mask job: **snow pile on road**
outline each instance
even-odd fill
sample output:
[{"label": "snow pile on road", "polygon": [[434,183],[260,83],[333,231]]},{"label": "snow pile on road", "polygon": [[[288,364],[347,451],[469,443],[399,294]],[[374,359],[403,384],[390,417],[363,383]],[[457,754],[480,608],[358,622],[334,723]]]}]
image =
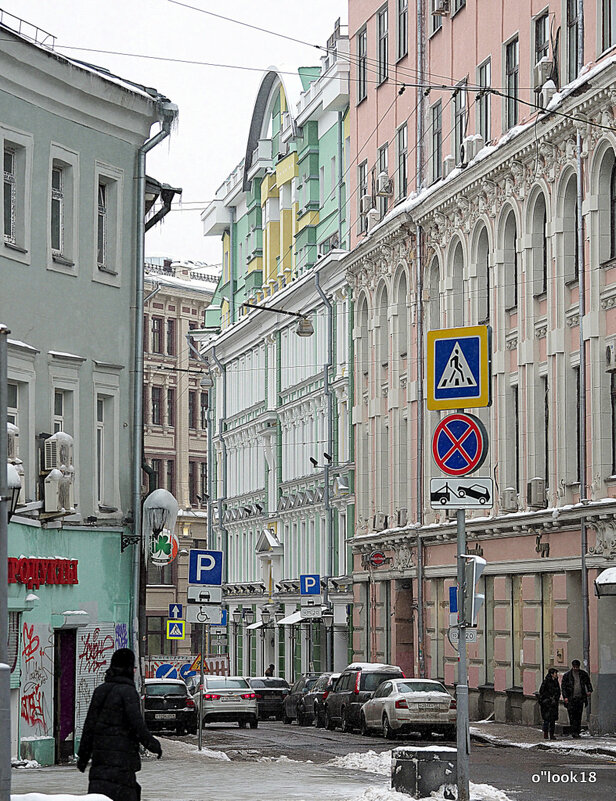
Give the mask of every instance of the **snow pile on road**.
[{"label": "snow pile on road", "polygon": [[187,755],[194,756],[199,756],[222,761],[231,761],[230,757],[225,753],[221,751],[216,751],[205,747],[204,746],[200,752],[197,747],[189,743],[177,740],[166,740],[164,744],[163,753],[163,759],[166,748],[167,750],[171,746],[170,750],[174,751],[178,750],[188,752]]},{"label": "snow pile on road", "polygon": [[23,759],[25,760],[12,760],[11,767],[18,769],[26,769],[39,768],[42,766],[35,760]]},{"label": "snow pile on road", "polygon": [[256,760],[258,762],[289,763],[313,764],[313,760],[296,760],[292,759],[285,755],[281,755],[277,757],[267,756],[263,756]]},{"label": "snow pile on road", "polygon": [[109,801],[108,797],[100,794],[73,795],[63,794],[57,794],[51,795],[36,793],[31,793],[22,795],[10,795],[11,801]]},{"label": "snow pile on road", "polygon": [[357,770],[384,775],[390,775],[391,769],[391,750],[386,751],[379,753],[371,750],[364,753],[351,753],[334,759],[327,764],[333,766],[353,770]]},{"label": "snow pile on road", "polygon": [[[409,801],[410,796],[390,789],[372,787],[352,799],[352,801]],[[470,782],[470,795],[473,801],[512,801],[507,795],[498,789],[492,786],[484,784],[475,784]],[[444,790],[444,786],[432,793],[429,797],[422,799],[418,799],[418,801],[445,801]]]}]

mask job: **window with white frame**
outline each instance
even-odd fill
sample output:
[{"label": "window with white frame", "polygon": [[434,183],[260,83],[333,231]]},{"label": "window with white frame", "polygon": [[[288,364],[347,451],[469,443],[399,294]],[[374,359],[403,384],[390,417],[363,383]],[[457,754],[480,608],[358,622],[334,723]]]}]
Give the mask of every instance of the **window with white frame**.
[{"label": "window with white frame", "polygon": [[60,389],[55,389],[54,394],[54,405],[53,428],[53,432],[56,433],[62,431],[69,433],[65,427],[66,393]]},{"label": "window with white frame", "polygon": [[454,156],[456,165],[462,163],[462,146],[466,130],[466,89],[465,84],[460,84],[454,92],[453,101],[454,129]]},{"label": "window with white frame", "polygon": [[3,153],[3,190],[0,200],[2,205],[3,235],[0,244],[12,252],[7,257],[24,262],[29,262],[28,252],[30,247],[31,225],[31,203],[32,185],[31,181],[33,152],[33,136],[6,128],[0,124],[0,146]]},{"label": "window with white frame", "polygon": [[578,0],[567,0],[566,19],[567,49],[567,79],[569,83],[577,77],[578,71]]},{"label": "window with white frame", "polygon": [[358,167],[358,232],[363,234],[367,229],[367,216],[363,209],[364,207],[362,201],[368,194],[368,186],[367,182],[368,174],[367,161],[363,161]]},{"label": "window with white frame", "polygon": [[519,79],[519,41],[517,37],[505,45],[505,80],[506,88],[505,115],[505,128],[509,129],[518,123],[518,101]]},{"label": "window with white frame", "polygon": [[547,10],[534,20],[534,63],[537,64],[543,58],[548,57],[549,53],[549,15]]},{"label": "window with white frame", "polygon": [[347,516],[346,512],[340,512],[338,520],[338,566],[337,575],[341,576],[346,575],[347,567]]},{"label": "window with white frame", "polygon": [[406,197],[408,188],[408,128],[405,122],[397,131],[396,135],[397,155],[397,197],[399,200]]},{"label": "window with white frame", "polygon": [[430,35],[436,32],[442,28],[442,16],[436,12],[443,4],[443,0],[430,0],[431,6],[431,12]]},{"label": "window with white frame", "polygon": [[9,382],[7,386],[8,395],[7,402],[7,422],[19,427],[18,417],[19,413],[19,396],[18,385],[17,383]]},{"label": "window with white frame", "polygon": [[607,50],[616,44],[616,0],[601,0],[601,36],[602,50]]},{"label": "window with white frame", "polygon": [[357,97],[358,103],[365,99],[367,95],[367,31],[365,28],[358,33],[356,38],[357,48]]},{"label": "window with white frame", "polygon": [[442,104],[440,100],[430,109],[431,117],[432,145],[432,181],[439,180],[442,176]]},{"label": "window with white frame", "polygon": [[9,147],[5,147],[4,152],[4,236],[5,242],[12,244],[16,244],[16,231],[17,199],[16,157],[14,148]]},{"label": "window with white frame", "polygon": [[[378,175],[388,176],[388,143],[379,148],[378,153]],[[389,198],[385,195],[379,196],[379,215],[381,219],[385,216],[388,210]]]},{"label": "window with white frame", "polygon": [[478,67],[477,73],[480,90],[476,97],[478,112],[478,130],[485,143],[489,142],[491,137],[491,124],[490,115],[491,111],[490,94],[489,89],[491,85],[491,62],[489,59]]},{"label": "window with white frame", "polygon": [[52,143],[50,151],[49,215],[48,222],[49,229],[48,240],[48,268],[61,271],[72,270],[77,260],[78,244],[77,240],[78,222],[78,200],[76,196],[78,179],[79,157],[77,153],[57,144]]},{"label": "window with white frame", "polygon": [[97,162],[95,170],[95,228],[96,232],[95,247],[95,276],[97,280],[116,284],[119,279],[119,273],[121,261],[121,247],[122,235],[121,224],[123,172],[115,167]]},{"label": "window with white frame", "polygon": [[55,163],[52,168],[51,189],[51,247],[54,255],[62,255],[64,242],[64,185],[65,181],[64,170],[60,164]]},{"label": "window with white frame", "polygon": [[408,51],[408,0],[397,0],[397,59],[400,59],[407,55]]},{"label": "window with white frame", "polygon": [[452,10],[454,14],[457,12],[466,5],[466,0],[453,0],[453,6]]},{"label": "window with white frame", "polygon": [[388,75],[388,8],[385,6],[377,12],[377,54],[378,58],[377,65],[377,78],[379,84],[387,79]]},{"label": "window with white frame", "polygon": [[106,183],[99,181],[97,195],[97,262],[99,269],[109,270],[108,237],[108,230],[109,226],[108,189]]},{"label": "window with white frame", "polygon": [[105,459],[106,443],[105,420],[105,397],[97,394],[96,403],[96,479],[97,501],[99,504],[104,502],[106,485],[105,476]]}]

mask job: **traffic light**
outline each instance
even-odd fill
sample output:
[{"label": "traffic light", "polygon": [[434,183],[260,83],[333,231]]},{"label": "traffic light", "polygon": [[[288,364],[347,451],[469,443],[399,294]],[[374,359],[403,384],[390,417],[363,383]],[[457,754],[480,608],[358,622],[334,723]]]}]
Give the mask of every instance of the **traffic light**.
[{"label": "traffic light", "polygon": [[467,626],[476,626],[478,613],[485,599],[484,594],[475,592],[476,586],[486,566],[486,560],[481,557],[473,555],[463,555],[464,563],[464,614]]}]

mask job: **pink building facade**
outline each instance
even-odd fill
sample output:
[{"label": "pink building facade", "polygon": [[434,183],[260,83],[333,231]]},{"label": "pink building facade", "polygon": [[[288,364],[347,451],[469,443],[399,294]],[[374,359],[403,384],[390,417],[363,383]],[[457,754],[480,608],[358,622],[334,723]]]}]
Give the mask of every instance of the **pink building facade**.
[{"label": "pink building facade", "polygon": [[[496,503],[491,511],[467,512],[468,551],[485,557],[485,606],[479,617],[477,643],[468,647],[472,716],[533,723],[539,715],[534,695],[549,665],[565,671],[573,658],[587,661],[595,686],[589,724],[600,732],[616,726],[616,598],[594,596],[594,578],[616,562],[616,142],[615,103],[616,10],[613,3],[584,3],[584,58],[579,57],[577,3],[504,2],[437,0],[421,3],[423,35],[417,36],[417,5],[398,0],[380,3],[350,1],[349,31],[357,97],[351,104],[351,225],[353,248],[346,265],[354,299],[356,492],[354,650],[357,658],[395,662],[411,672],[456,682],[457,654],[449,642],[448,588],[456,582],[456,528],[451,513],[430,509],[429,478],[442,475],[431,459],[431,434],[444,413],[426,411],[425,333],[431,329],[481,324],[492,326],[492,407],[476,411],[489,432],[490,453],[478,475],[494,478]],[[389,561],[371,568],[369,555],[383,549]]]}]

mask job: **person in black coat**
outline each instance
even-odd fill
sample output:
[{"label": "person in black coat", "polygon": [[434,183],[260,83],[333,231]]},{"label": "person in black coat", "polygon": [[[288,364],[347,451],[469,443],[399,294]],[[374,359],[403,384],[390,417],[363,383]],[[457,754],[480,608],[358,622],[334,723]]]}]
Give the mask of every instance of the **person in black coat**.
[{"label": "person in black coat", "polygon": [[134,682],[135,659],[133,651],[123,647],[114,653],[103,683],[94,690],[83,729],[78,755],[77,767],[83,773],[91,757],[92,761],[89,776],[88,793],[97,793],[108,796],[112,801],[139,801],[142,789],[136,780],[136,774],[141,768],[139,744],[161,757],[162,753],[161,744],[148,730],[142,716],[139,699]]},{"label": "person in black coat", "polygon": [[559,715],[559,703],[561,692],[557,669],[552,667],[548,669],[547,673],[539,689],[538,696],[543,722],[543,727],[544,739],[556,739],[555,734],[555,723]]},{"label": "person in black coat", "polygon": [[571,734],[573,738],[580,738],[581,722],[583,707],[588,705],[589,697],[593,690],[589,675],[585,670],[580,669],[580,661],[576,659],[572,661],[572,669],[565,673],[562,680],[562,690],[563,700],[568,712],[570,723]]}]

